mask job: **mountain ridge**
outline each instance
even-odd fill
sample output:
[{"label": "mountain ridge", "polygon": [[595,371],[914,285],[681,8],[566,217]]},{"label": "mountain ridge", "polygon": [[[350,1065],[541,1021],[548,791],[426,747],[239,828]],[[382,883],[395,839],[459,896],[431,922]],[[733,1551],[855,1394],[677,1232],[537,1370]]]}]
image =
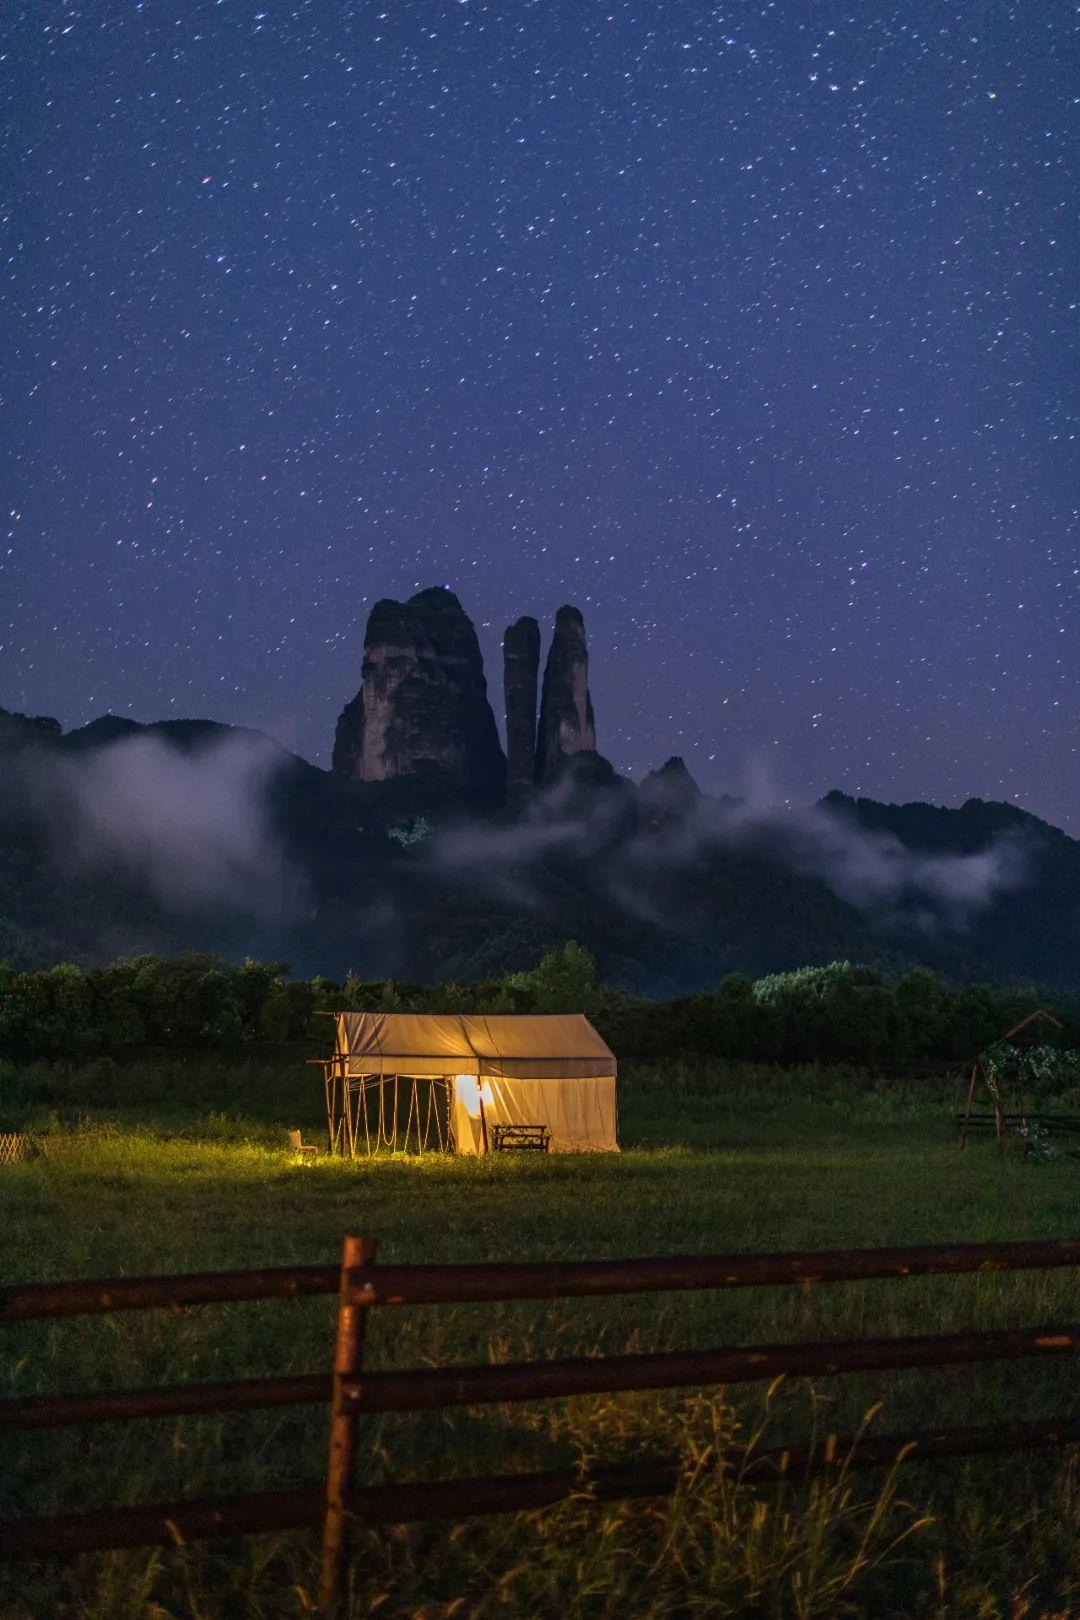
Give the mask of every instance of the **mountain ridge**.
[{"label": "mountain ridge", "polygon": [[[715,983],[726,971],[768,972],[845,957],[897,971],[919,962],[955,978],[1071,984],[1080,976],[1080,842],[1017,806],[975,798],[956,808],[912,802],[894,805],[832,791],[815,805],[787,812],[703,794],[682,762],[673,760],[635,786],[589,749],[566,760],[556,780],[523,809],[499,808],[479,817],[437,781],[345,782],[255,730],[197,718],[144,723],[108,714],[65,733],[56,721],[1,712],[0,954],[28,966],[64,959],[92,962],[123,952],[201,948],[290,959],[298,971],[459,980],[528,966],[550,946],[576,937],[594,951],[607,978],[650,994],[675,994]],[[204,821],[207,844],[225,838],[217,890],[213,871],[188,904],[182,862],[200,859],[197,842],[168,843],[220,796],[222,816]],[[134,860],[130,849],[147,780],[151,821],[159,803],[165,825],[160,848],[149,827]],[[109,836],[83,834],[96,815]]]}]

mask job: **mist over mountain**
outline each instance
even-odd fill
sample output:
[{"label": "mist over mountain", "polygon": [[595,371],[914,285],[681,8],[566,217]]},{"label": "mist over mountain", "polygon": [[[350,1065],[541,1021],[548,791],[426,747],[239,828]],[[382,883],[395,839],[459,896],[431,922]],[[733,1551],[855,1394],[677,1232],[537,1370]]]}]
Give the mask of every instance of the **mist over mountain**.
[{"label": "mist over mountain", "polygon": [[201,719],[141,724],[109,715],[65,734],[55,720],[0,712],[0,957],[26,966],[192,948],[286,960],[300,973],[463,981],[529,967],[544,950],[573,937],[589,947],[609,981],[665,996],[711,985],[730,970],[756,974],[847,958],[898,970],[917,961],[955,978],[1070,985],[1080,977],[1080,843],[1017,807],[973,799],[958,809],[878,803],[834,793],[798,810],[701,794],[684,762],[673,758],[636,785],[619,776],[597,751],[584,623],[576,608],[560,609],[541,681],[539,626],[527,618],[510,627],[504,644],[507,754],[502,751],[473,627],[450,591],[425,591],[404,604],[378,603],[369,620],[360,689],[341,715],[331,772],[317,769],[260,733]]}]

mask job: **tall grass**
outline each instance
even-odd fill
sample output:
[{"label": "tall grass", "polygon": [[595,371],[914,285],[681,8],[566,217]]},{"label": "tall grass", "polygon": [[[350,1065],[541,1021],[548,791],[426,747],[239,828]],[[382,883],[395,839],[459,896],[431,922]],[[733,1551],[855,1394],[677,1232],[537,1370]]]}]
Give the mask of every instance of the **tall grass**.
[{"label": "tall grass", "polygon": [[[300,1125],[316,1140],[321,1100],[317,1072],[296,1065],[229,1070],[212,1064],[22,1072],[19,1097],[0,1095],[0,1122],[82,1123],[65,1153],[0,1172],[0,1266],[7,1279],[115,1274],[336,1260],[345,1229],[378,1236],[384,1260],[571,1257],[1075,1235],[1080,1184],[1068,1160],[1039,1166],[984,1144],[959,1154],[947,1125],[956,1097],[941,1084],[881,1082],[853,1072],[714,1066],[630,1072],[620,1087],[624,1153],[615,1157],[297,1163],[284,1149],[284,1128]],[[762,1389],[573,1400],[371,1420],[364,1429],[362,1482],[681,1456],[681,1486],[671,1500],[598,1506],[578,1498],[549,1513],[357,1535],[352,1572],[352,1614],[520,1616],[1043,1616],[1080,1614],[1078,1472],[1068,1455],[921,1465],[767,1487],[719,1477],[708,1464],[731,1439],[762,1445],[858,1431],[869,1409],[880,1431],[1076,1411],[1075,1373],[1059,1361],[871,1375]],[[807,1338],[916,1333],[1078,1319],[1078,1289],[1070,1274],[1028,1274],[702,1294],[374,1312],[369,1333],[369,1363],[390,1366]],[[0,1453],[0,1513],[47,1512],[302,1483],[322,1473],[326,1414],[300,1409],[15,1436]],[[201,1308],[172,1319],[155,1312],[4,1329],[0,1379],[8,1395],[311,1370],[329,1366],[334,1302],[311,1300]],[[12,1567],[0,1576],[0,1614],[7,1617],[298,1616],[310,1611],[316,1544],[308,1533]]]}]

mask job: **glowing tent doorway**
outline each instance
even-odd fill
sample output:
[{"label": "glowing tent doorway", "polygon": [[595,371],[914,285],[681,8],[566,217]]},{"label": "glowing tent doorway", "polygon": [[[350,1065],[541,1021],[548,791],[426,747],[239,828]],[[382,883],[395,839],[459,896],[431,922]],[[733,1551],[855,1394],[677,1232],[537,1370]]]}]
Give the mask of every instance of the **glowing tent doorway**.
[{"label": "glowing tent doorway", "polygon": [[450,1151],[477,1156],[505,1145],[535,1143],[555,1152],[617,1151],[616,1059],[584,1015],[448,1015],[336,1012],[334,1052],[324,1065],[330,1151],[353,1156],[385,1150],[404,1152]]}]

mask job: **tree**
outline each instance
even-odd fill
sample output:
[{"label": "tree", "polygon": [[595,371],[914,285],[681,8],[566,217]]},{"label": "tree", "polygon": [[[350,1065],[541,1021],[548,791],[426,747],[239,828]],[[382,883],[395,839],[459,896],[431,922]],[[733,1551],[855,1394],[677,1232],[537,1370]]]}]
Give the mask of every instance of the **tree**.
[{"label": "tree", "polygon": [[289,1039],[293,1017],[293,1010],[287,986],[278,978],[270,984],[264,993],[258,1015],[258,1034],[261,1039],[279,1045]]},{"label": "tree", "polygon": [[543,955],[536,967],[528,972],[512,975],[506,981],[508,987],[532,991],[536,1013],[551,1013],[572,1012],[590,1014],[595,1010],[598,1000],[596,963],[590,952],[576,942],[571,941]]},{"label": "tree", "polygon": [[902,1057],[924,1059],[940,1055],[948,1046],[953,1013],[952,996],[934,973],[927,969],[915,968],[904,974],[897,985],[896,998],[899,1028],[898,1033]]}]

